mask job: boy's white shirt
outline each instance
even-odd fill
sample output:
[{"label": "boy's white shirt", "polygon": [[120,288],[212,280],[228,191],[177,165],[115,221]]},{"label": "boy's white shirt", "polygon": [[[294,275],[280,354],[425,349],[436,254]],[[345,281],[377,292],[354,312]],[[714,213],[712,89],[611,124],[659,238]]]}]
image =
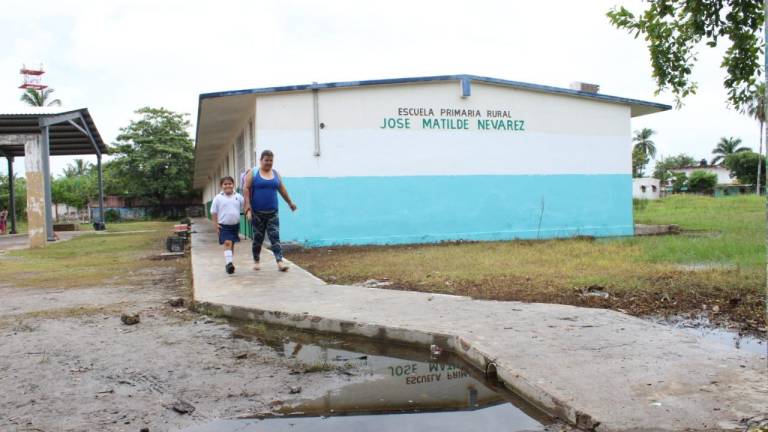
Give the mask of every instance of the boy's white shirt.
[{"label": "boy's white shirt", "polygon": [[244,198],[240,193],[234,192],[230,195],[226,195],[224,192],[220,192],[214,199],[211,206],[211,213],[217,215],[217,220],[219,224],[232,225],[240,223],[240,216],[244,208]]}]

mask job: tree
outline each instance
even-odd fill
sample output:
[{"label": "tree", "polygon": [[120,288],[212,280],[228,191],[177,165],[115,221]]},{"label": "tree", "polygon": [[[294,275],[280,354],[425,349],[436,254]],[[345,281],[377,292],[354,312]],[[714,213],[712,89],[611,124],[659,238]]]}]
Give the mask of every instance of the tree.
[{"label": "tree", "polygon": [[51,95],[54,91],[54,89],[50,88],[39,90],[28,88],[21,96],[20,100],[31,106],[39,107],[50,106],[61,106],[61,99],[50,99]]},{"label": "tree", "polygon": [[[18,177],[14,175],[14,180],[15,208],[18,219],[26,219],[26,179],[23,177]],[[10,210],[9,179],[7,175],[0,175],[0,209],[4,208]]]},{"label": "tree", "polygon": [[644,128],[639,131],[635,131],[635,135],[633,138],[634,148],[643,153],[646,157],[650,159],[655,158],[656,152],[655,143],[649,138],[657,132],[652,129],[648,128]]},{"label": "tree", "polygon": [[729,137],[731,138],[721,137],[721,138],[716,147],[713,149],[712,154],[718,155],[712,159],[711,164],[714,165],[720,164],[722,165],[726,157],[732,154],[737,153],[751,151],[751,148],[740,147],[742,140],[739,138]]},{"label": "tree", "polygon": [[644,170],[650,159],[641,151],[636,147],[632,150],[632,172],[633,178],[640,178],[645,176]]},{"label": "tree", "polygon": [[187,130],[190,126],[185,114],[177,113],[161,108],[144,107],[134,112],[141,115],[140,120],[130,122],[128,126],[120,129],[120,133],[110,152],[117,157],[107,164],[110,177],[119,181],[110,185],[113,192],[116,187],[123,196],[141,198],[153,203],[161,203],[164,199],[189,196],[193,193],[192,188],[193,158],[194,149],[192,141]]},{"label": "tree", "polygon": [[93,167],[93,165],[87,162],[82,159],[74,159],[73,163],[66,166],[63,171],[65,177],[75,177],[84,175],[88,174]]},{"label": "tree", "polygon": [[678,193],[683,192],[688,190],[688,179],[685,173],[681,172],[676,173],[671,173],[672,189],[673,193]]},{"label": "tree", "polygon": [[686,96],[696,93],[697,85],[691,76],[697,57],[696,48],[704,41],[708,47],[716,47],[721,38],[725,38],[732,43],[726,51],[721,64],[727,73],[723,84],[728,93],[728,103],[736,109],[743,111],[753,92],[761,72],[761,57],[764,46],[762,35],[764,19],[763,0],[647,0],[648,8],[637,16],[622,6],[611,9],[607,15],[614,27],[626,30],[636,38],[642,35],[647,42],[654,77],[657,87],[657,94],[668,89],[674,94],[678,108]]},{"label": "tree", "polygon": [[688,154],[680,154],[675,156],[664,158],[657,162],[654,170],[653,177],[658,179],[663,182],[669,180],[672,176],[671,170],[692,166],[696,164],[696,160]]},{"label": "tree", "polygon": [[[747,105],[747,113],[758,121],[760,128],[760,141],[758,154],[762,155],[763,141],[763,130],[766,118],[766,90],[765,81],[759,84]],[[757,164],[757,178],[758,182],[756,191],[759,195],[760,191],[761,168],[762,168],[761,164]]]},{"label": "tree", "polygon": [[762,173],[761,184],[765,184],[765,157],[754,152],[749,151],[731,154],[725,158],[725,165],[731,172],[731,176],[737,178],[740,184],[757,185],[757,180],[756,175],[758,162],[762,164]]},{"label": "tree", "polygon": [[688,179],[689,190],[693,192],[710,194],[712,193],[717,182],[717,176],[716,174],[703,171],[694,171]]}]

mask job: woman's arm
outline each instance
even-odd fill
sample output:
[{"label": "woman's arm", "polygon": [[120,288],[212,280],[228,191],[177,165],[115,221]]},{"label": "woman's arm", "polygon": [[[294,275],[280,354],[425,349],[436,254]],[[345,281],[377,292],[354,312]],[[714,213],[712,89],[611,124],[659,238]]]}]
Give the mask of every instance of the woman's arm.
[{"label": "woman's arm", "polygon": [[280,194],[289,206],[293,212],[294,211],[298,208],[297,207],[292,201],[290,197],[286,188],[285,187],[281,177],[280,174],[275,171],[277,175],[279,182],[279,188],[278,190]]},{"label": "woman's arm", "polygon": [[252,215],[250,198],[251,196],[251,190],[253,179],[253,171],[251,168],[247,173],[244,182],[243,192],[244,202],[244,212],[248,220],[251,220]]}]

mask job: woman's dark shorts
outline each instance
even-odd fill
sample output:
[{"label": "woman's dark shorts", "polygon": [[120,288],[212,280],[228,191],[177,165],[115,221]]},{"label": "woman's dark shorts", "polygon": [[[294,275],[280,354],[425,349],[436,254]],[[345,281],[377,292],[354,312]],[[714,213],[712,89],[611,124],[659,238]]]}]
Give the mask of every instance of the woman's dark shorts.
[{"label": "woman's dark shorts", "polygon": [[220,224],[221,228],[219,236],[219,244],[224,244],[224,242],[228,240],[236,243],[240,241],[239,234],[239,224],[228,225],[224,224]]}]

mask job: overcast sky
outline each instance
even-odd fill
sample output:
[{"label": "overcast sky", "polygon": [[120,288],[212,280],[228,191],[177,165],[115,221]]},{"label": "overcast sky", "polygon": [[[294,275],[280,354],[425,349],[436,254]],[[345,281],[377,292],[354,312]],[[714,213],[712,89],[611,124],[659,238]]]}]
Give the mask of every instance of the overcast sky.
[{"label": "overcast sky", "polygon": [[[617,3],[641,11],[641,1],[627,0],[578,2],[569,0],[539,2],[475,0],[471,2],[392,0],[384,2],[344,1],[76,1],[4,1],[0,22],[0,112],[20,107],[20,65],[45,64],[44,80],[67,107],[88,107],[105,142],[112,143],[120,128],[128,124],[135,109],[148,105],[189,113],[194,124],[199,93],[235,89],[309,83],[465,73],[563,87],[576,80],[600,84],[601,93],[672,104],[671,94],[655,95],[646,43],[610,26],[605,13]],[[725,107],[726,93],[722,86],[724,75],[719,66],[725,45],[713,50],[702,46],[695,72],[700,94],[687,99],[683,109],[632,119],[632,130],[648,126],[659,132],[654,138],[659,153],[665,156],[685,152],[697,158],[710,158],[712,149],[721,136],[741,137],[745,145],[757,149],[759,137],[758,122]],[[52,168],[57,175],[73,158],[53,157]],[[17,161],[16,170],[23,171],[23,161]],[[6,164],[0,164],[0,172],[6,174]]]}]

